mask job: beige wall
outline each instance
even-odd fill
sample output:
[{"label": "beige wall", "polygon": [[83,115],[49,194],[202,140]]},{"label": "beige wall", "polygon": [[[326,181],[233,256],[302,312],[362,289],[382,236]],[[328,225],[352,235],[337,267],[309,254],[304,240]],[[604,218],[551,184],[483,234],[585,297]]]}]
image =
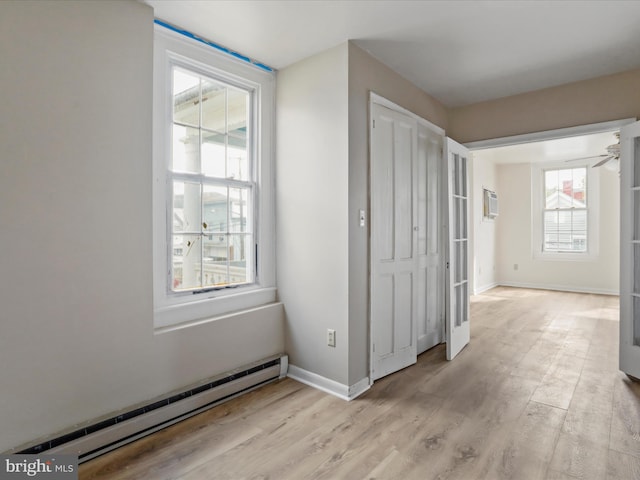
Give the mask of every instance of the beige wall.
[{"label": "beige wall", "polygon": [[348,81],[349,103],[349,200],[348,208],[349,222],[349,384],[352,385],[369,374],[369,338],[368,295],[369,291],[368,228],[360,227],[358,221],[358,209],[369,210],[369,135],[368,120],[369,92],[374,92],[443,128],[447,128],[447,113],[445,108],[433,98],[353,44],[349,42],[349,77]]},{"label": "beige wall", "polygon": [[184,386],[285,350],[281,306],[255,311],[167,333],[154,334],[152,301],[151,212],[151,172],[153,9],[131,1],[69,2],[0,2],[0,104],[2,108],[0,144],[0,366],[0,452]]},{"label": "beige wall", "polygon": [[[286,349],[292,365],[347,386],[348,324],[348,196],[349,165],[348,150],[348,100],[347,96],[348,52],[346,43],[280,70],[277,80],[277,139],[276,166],[277,270],[279,298],[285,304],[286,320]],[[326,340],[327,329],[336,329],[336,347],[328,347]]]},{"label": "beige wall", "polygon": [[449,109],[449,136],[462,143],[595,123],[625,118],[640,117],[640,69],[631,71],[494,100],[457,108]]}]

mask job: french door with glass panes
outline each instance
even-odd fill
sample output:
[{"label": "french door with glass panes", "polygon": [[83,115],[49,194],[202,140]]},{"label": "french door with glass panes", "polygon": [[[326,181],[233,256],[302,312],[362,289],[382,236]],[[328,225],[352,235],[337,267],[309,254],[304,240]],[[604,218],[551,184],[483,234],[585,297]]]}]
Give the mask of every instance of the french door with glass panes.
[{"label": "french door with glass panes", "polygon": [[448,228],[447,287],[448,291],[447,300],[446,330],[447,354],[448,361],[452,359],[470,342],[469,299],[470,289],[468,270],[469,233],[468,220],[469,205],[468,184],[469,161],[470,153],[466,148],[447,137],[446,142],[445,156],[447,160]]},{"label": "french door with glass panes", "polygon": [[620,369],[629,375],[640,379],[640,121],[621,128],[620,142],[621,146],[620,166],[621,170],[621,218],[620,307]]}]

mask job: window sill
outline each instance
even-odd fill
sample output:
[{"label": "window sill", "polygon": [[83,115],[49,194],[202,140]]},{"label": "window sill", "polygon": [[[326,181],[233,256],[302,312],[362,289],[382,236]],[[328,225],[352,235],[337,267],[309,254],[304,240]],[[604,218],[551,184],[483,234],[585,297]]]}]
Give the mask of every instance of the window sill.
[{"label": "window sill", "polygon": [[598,255],[595,253],[567,253],[563,252],[559,253],[544,252],[535,252],[533,255],[534,260],[548,261],[571,262],[593,262],[598,259]]},{"label": "window sill", "polygon": [[276,287],[261,288],[257,286],[249,289],[231,294],[227,293],[221,296],[214,291],[208,293],[209,297],[187,302],[162,305],[154,308],[154,327],[157,333],[183,325],[199,324],[201,319],[208,319],[229,314],[237,311],[250,309],[272,303],[276,301]]}]

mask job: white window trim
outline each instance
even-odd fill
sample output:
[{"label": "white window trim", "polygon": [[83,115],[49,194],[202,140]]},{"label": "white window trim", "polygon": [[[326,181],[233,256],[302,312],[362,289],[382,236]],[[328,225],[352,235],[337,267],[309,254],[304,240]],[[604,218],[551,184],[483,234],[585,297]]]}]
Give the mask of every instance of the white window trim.
[{"label": "white window trim", "polygon": [[[591,168],[591,164],[587,160],[570,163],[562,162],[551,162],[531,164],[531,182],[532,237],[531,242],[533,259],[551,261],[594,261],[598,258],[599,250],[599,215],[600,193],[600,177],[598,169]],[[586,167],[587,175],[587,252],[554,252],[544,251],[543,246],[544,241],[543,234],[543,198],[544,170],[557,169],[579,168]]]},{"label": "white window trim", "polygon": [[[154,327],[158,329],[193,322],[201,323],[203,319],[213,319],[235,311],[249,309],[276,301],[275,274],[275,231],[273,166],[275,109],[275,74],[248,64],[156,24],[154,41],[153,112],[153,187],[153,263]],[[254,237],[257,244],[257,266],[255,283],[232,288],[195,293],[172,294],[168,288],[169,276],[167,221],[168,170],[171,148],[171,138],[170,129],[172,114],[170,98],[171,78],[171,66],[174,59],[192,66],[196,70],[226,79],[233,83],[253,89],[256,100],[254,117],[252,123],[256,138],[255,165],[255,216],[257,220]]]}]

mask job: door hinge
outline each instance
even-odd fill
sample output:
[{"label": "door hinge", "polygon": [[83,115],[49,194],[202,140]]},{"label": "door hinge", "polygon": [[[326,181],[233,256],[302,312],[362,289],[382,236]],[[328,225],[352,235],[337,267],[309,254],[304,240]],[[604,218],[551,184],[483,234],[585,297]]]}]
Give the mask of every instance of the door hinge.
[{"label": "door hinge", "polygon": [[372,128],[376,129],[375,128],[375,119],[373,119],[373,124]]},{"label": "door hinge", "polygon": [[375,352],[375,342],[373,345],[373,352]]},{"label": "door hinge", "polygon": [[446,269],[449,269],[450,263],[448,260],[446,263]]}]

